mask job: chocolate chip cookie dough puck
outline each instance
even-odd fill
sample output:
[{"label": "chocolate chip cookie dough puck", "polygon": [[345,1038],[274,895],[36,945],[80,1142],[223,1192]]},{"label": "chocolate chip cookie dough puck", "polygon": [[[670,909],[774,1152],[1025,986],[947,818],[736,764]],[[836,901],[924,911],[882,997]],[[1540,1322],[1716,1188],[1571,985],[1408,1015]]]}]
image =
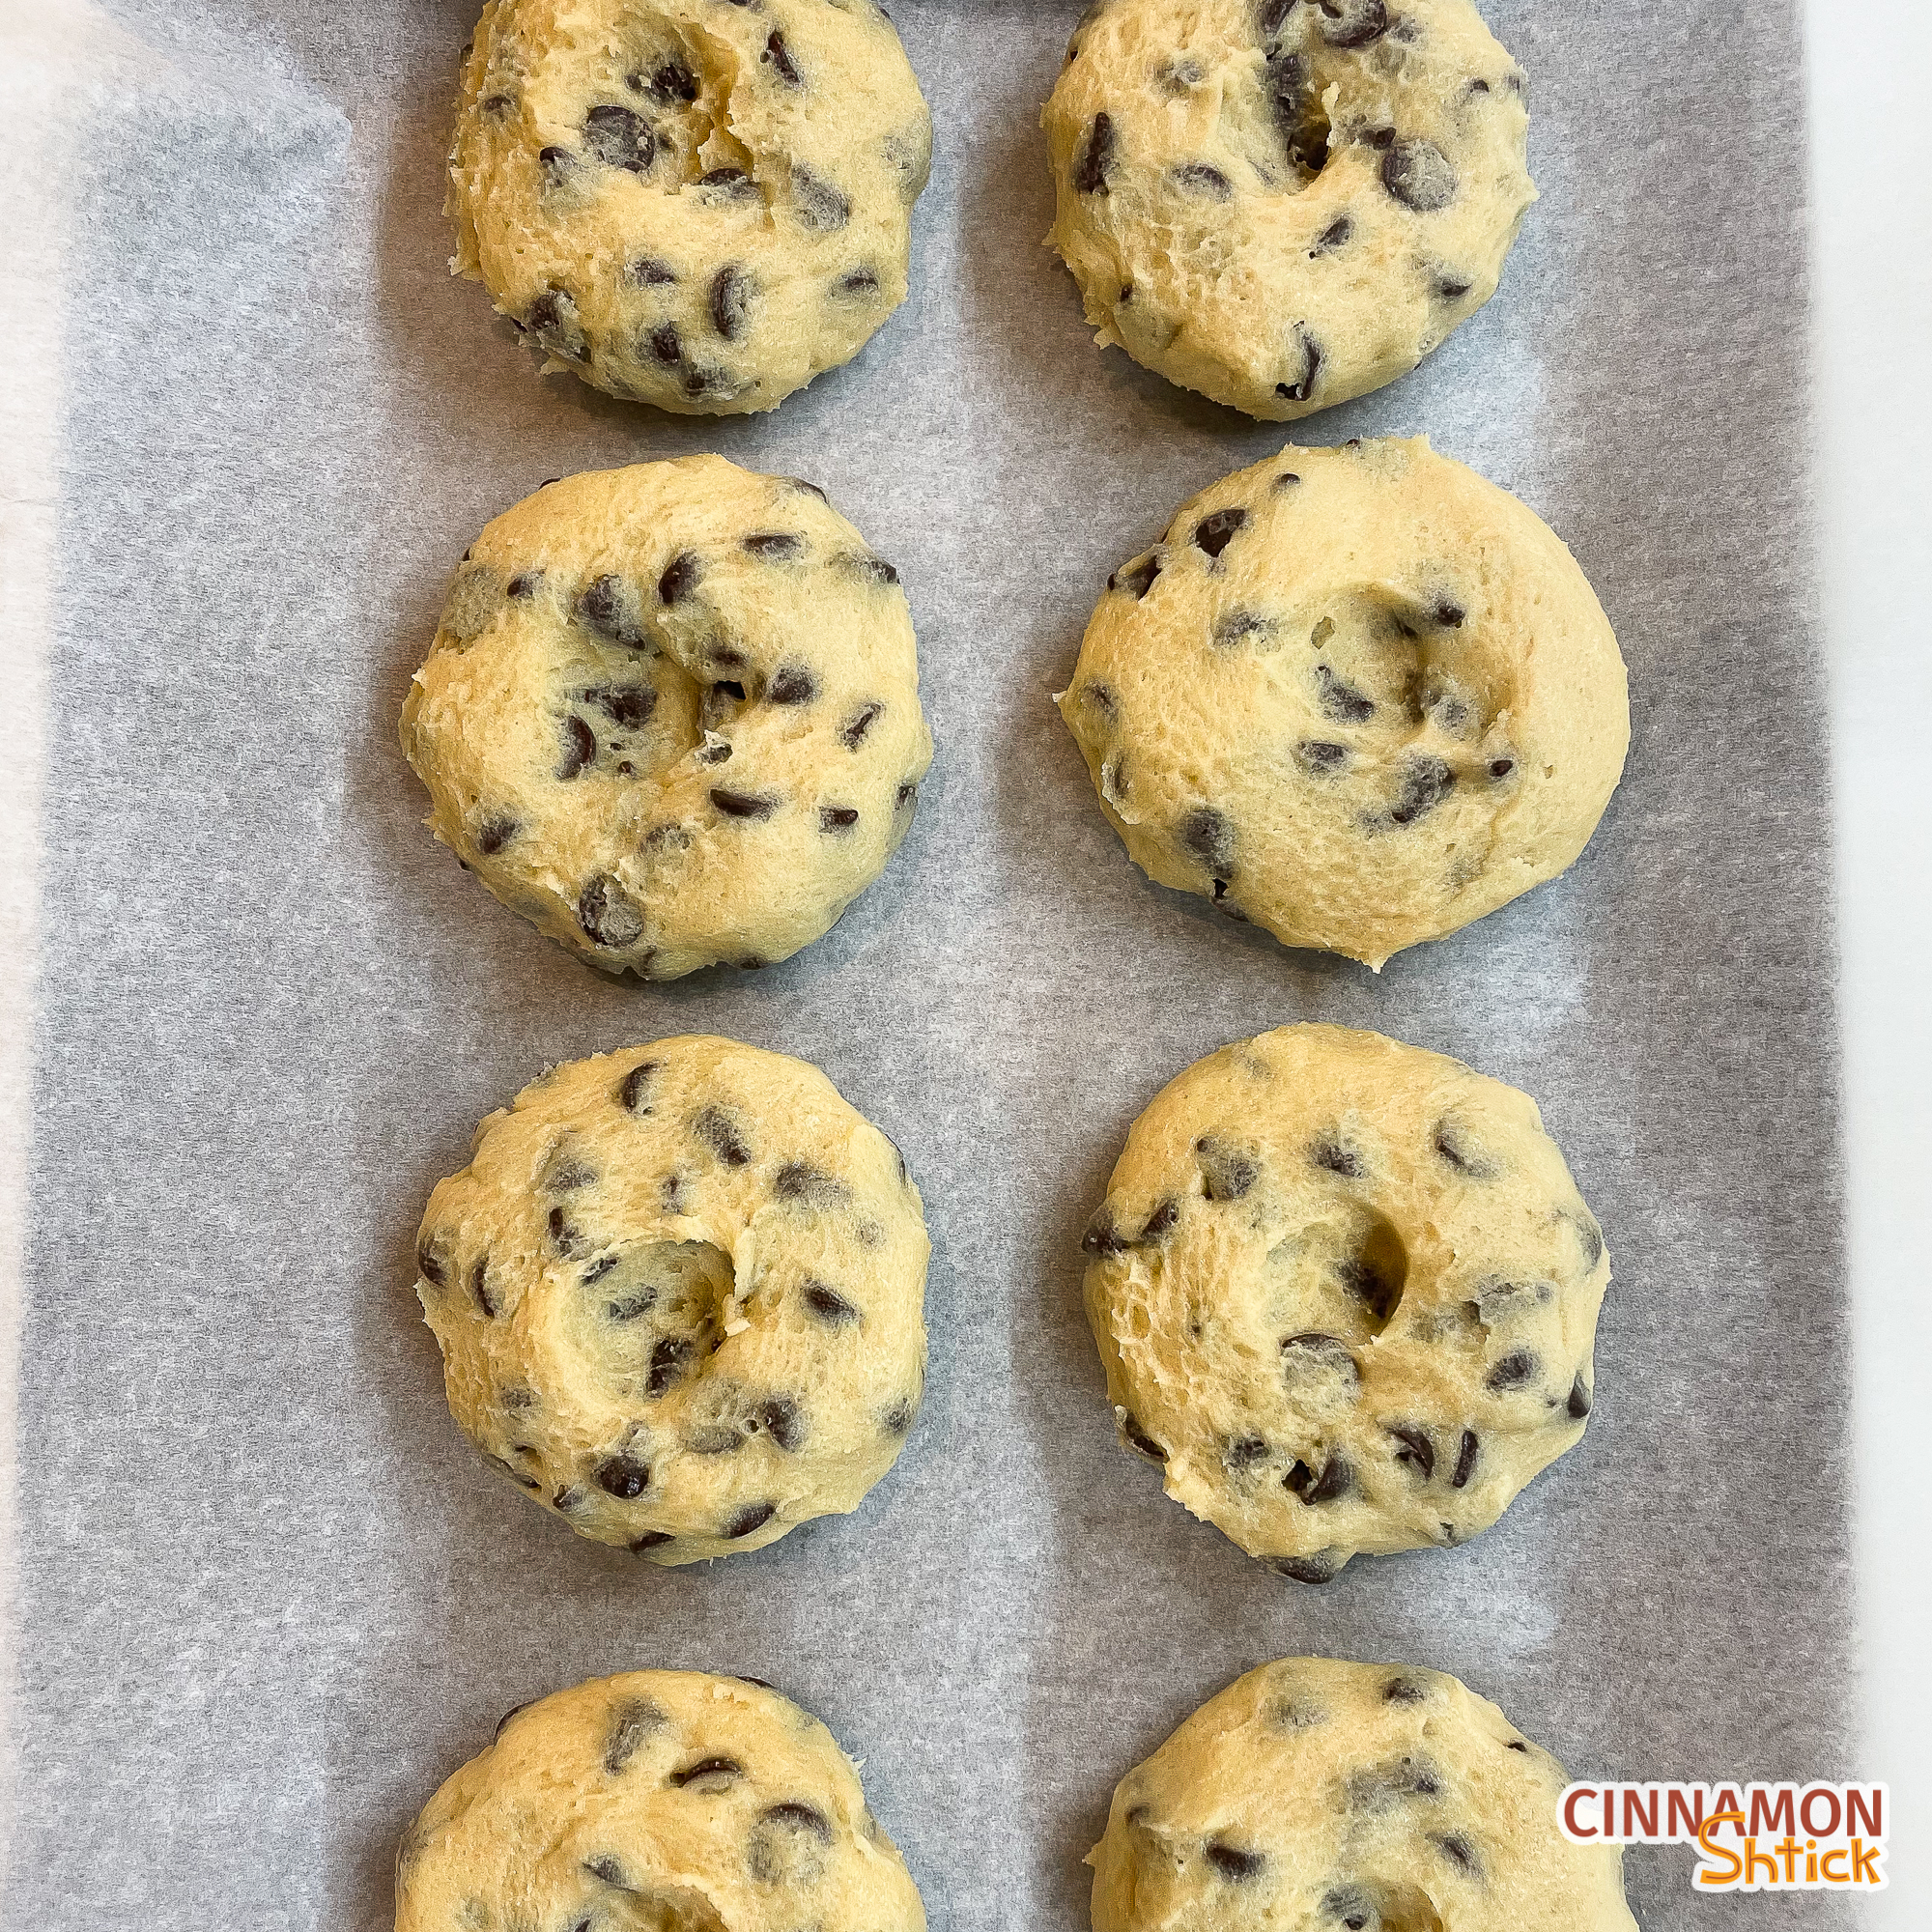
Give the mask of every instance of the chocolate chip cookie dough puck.
[{"label": "chocolate chip cookie dough puck", "polygon": [[1229,1046],[1198,1062],[1169,1084],[1137,1120],[1084,1239],[1086,1302],[1122,1442],[1162,1466],[1166,1492],[1285,1577],[1324,1582],[1355,1554],[1461,1543],[1491,1525],[1529,1481],[1582,1437],[1594,1394],[1594,1329],[1610,1272],[1603,1236],[1529,1097],[1457,1062],[1374,1034],[1301,1024]]},{"label": "chocolate chip cookie dough puck", "polygon": [[464,62],[447,197],[458,237],[452,270],[482,278],[497,305],[549,359],[606,391],[690,414],[767,411],[822,372],[850,360],[905,297],[911,207],[927,181],[931,119],[893,26],[867,0],[497,0],[485,7]]},{"label": "chocolate chip cookie dough puck", "polygon": [[1398,950],[1455,931],[1567,868],[1587,843],[1620,777],[1630,732],[1626,673],[1614,635],[1588,582],[1562,542],[1520,501],[1417,440],[1296,448],[1226,478],[1182,506],[1160,543],[1114,573],[1087,629],[1073,681],[1057,701],[1084,754],[1106,814],[1147,874],[1264,927],[1287,945],[1335,951],[1378,968]]},{"label": "chocolate chip cookie dough puck", "polygon": [[1526,168],[1523,77],[1467,0],[1101,0],[1083,20],[1043,115],[1059,200],[1049,240],[1072,272],[1098,338],[1177,384],[1266,420],[1292,420],[1378,387],[1405,374],[1490,298],[1534,191]]},{"label": "chocolate chip cookie dough puck", "polygon": [[811,1518],[851,1512],[896,1460],[921,1398],[925,1347],[922,1301],[929,1248],[920,1197],[895,1146],[808,1064],[716,1037],[682,1037],[558,1066],[480,1125],[469,1164],[435,1187],[418,1234],[416,1291],[442,1352],[450,1412],[490,1462],[580,1534],[669,1566],[761,1548]]},{"label": "chocolate chip cookie dough puck", "polygon": [[854,1766],[822,1722],[779,1693],[750,1679],[641,1670],[582,1684],[508,1714],[492,1747],[452,1775],[403,1836],[396,1864],[397,1932],[622,1932],[622,1928],[675,1928],[689,1932],[791,1932],[808,1923],[826,1932],[923,1932],[921,1897],[896,1850],[868,1808]]},{"label": "chocolate chip cookie dough puck", "polygon": [[811,484],[750,473],[714,455],[573,476],[549,485],[489,525],[455,576],[429,659],[416,674],[402,714],[402,748],[432,795],[431,828],[499,900],[600,967],[665,980],[720,961],[753,967],[781,960],[823,934],[880,871],[908,830],[932,746],[919,703],[915,638],[898,578]]},{"label": "chocolate chip cookie dough puck", "polygon": [[1573,1844],[1560,1833],[1556,1807],[1567,1778],[1559,1762],[1520,1735],[1501,1712],[1452,1677],[1426,1669],[1301,1658],[1269,1663],[1241,1676],[1198,1710],[1116,1789],[1103,1840],[1092,1853],[1094,1932],[1154,1932],[1178,1927],[1262,1926],[1345,1932],[1637,1932],[1624,1898],[1620,1846]]}]

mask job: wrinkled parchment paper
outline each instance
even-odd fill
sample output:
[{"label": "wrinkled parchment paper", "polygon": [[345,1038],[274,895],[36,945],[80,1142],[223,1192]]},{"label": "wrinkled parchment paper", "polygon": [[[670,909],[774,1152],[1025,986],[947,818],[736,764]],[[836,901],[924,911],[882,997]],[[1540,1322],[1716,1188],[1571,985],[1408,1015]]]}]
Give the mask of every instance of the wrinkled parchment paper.
[{"label": "wrinkled parchment paper", "polygon": [[[1636,738],[1622,793],[1571,875],[1382,975],[1276,945],[1145,880],[1122,855],[1052,707],[1100,583],[1196,489],[1285,440],[1093,347],[1070,282],[1040,243],[1051,202],[1037,120],[1076,8],[895,0],[938,124],[934,184],[919,209],[913,299],[858,360],[760,419],[676,421],[537,373],[477,287],[448,277],[440,157],[470,0],[46,0],[71,31],[0,20],[55,112],[19,219],[59,260],[38,320],[53,359],[12,374],[58,394],[26,1293],[19,1350],[10,1926],[383,1928],[398,1831],[511,1705],[589,1675],[641,1665],[724,1668],[779,1682],[835,1728],[947,1931],[1085,1927],[1086,1871],[1112,1785],[1201,1700],[1254,1662],[1309,1650],[1454,1670],[1585,1776],[1857,1776],[1849,1737],[1847,1381],[1821,692],[1810,604],[1802,106],[1794,17],[1783,0],[1487,0],[1486,14],[1530,74],[1536,207],[1496,300],[1406,381],[1296,428],[1300,441],[1417,431],[1523,497],[1567,539],[1600,590],[1631,663]],[[1305,1017],[1372,1027],[1459,1057],[1534,1093],[1607,1232],[1615,1266],[1589,1436],[1470,1547],[1357,1563],[1325,1590],[1285,1584],[1160,1495],[1156,1474],[1116,1449],[1080,1305],[1077,1238],[1133,1116],[1175,1071],[1223,1041]],[[429,838],[393,724],[455,561],[481,523],[551,475],[702,449],[817,480],[904,575],[939,757],[906,848],[830,937],[781,968],[650,989],[606,983],[493,903]],[[932,1223],[930,1396],[899,1466],[861,1510],[705,1572],[662,1572],[574,1538],[484,1466],[449,1422],[409,1261],[420,1205],[486,1114],[550,1062],[681,1030],[717,1030],[814,1060],[906,1150]],[[1739,1907],[1690,1897],[1687,1852],[1633,1853],[1629,1889],[1646,1928],[1731,1924]],[[1783,1925],[1842,1922],[1810,1897],[1770,1909]]]}]

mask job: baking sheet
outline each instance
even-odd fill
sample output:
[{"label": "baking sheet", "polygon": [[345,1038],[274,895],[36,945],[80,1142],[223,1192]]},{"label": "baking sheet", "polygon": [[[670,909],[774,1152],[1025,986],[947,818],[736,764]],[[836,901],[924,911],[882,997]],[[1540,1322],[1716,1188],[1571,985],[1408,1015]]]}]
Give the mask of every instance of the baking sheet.
[{"label": "baking sheet", "polygon": [[[1077,8],[898,0],[893,9],[938,122],[908,304],[856,362],[757,420],[678,422],[536,374],[478,288],[446,277],[440,159],[469,1],[62,1],[74,34],[0,21],[59,105],[26,206],[60,244],[58,349],[59,420],[25,1300],[20,1338],[7,1923],[97,1927],[384,1927],[397,1832],[510,1705],[591,1674],[651,1664],[767,1676],[824,1717],[853,1753],[941,1928],[1085,1926],[1086,1871],[1112,1784],[1212,1690],[1259,1660],[1304,1651],[1419,1662],[1459,1673],[1584,1776],[1850,1777],[1848,1401],[1823,716],[1805,487],[1806,275],[1796,20],[1775,0],[1485,6],[1530,77],[1536,208],[1495,301],[1411,378],[1292,431],[1299,441],[1425,432],[1543,512],[1593,577],[1631,663],[1635,737],[1623,791],[1569,877],[1382,974],[1294,952],[1147,882],[1123,857],[1052,707],[1098,586],[1196,489],[1286,440],[1093,348],[1070,282],[1039,242],[1051,212],[1037,118]],[[1115,1448],[1079,1301],[1078,1236],[1133,1116],[1175,1070],[1227,1039],[1306,1017],[1372,1027],[1459,1057],[1533,1092],[1608,1235],[1615,1265],[1590,1435],[1471,1546],[1357,1563],[1321,1591],[1283,1583],[1159,1494],[1157,1476]],[[429,838],[393,723],[456,558],[481,523],[552,474],[703,449],[816,480],[903,573],[939,756],[903,852],[829,938],[781,968],[653,989],[609,985],[494,905]],[[930,1394],[901,1463],[860,1512],[698,1573],[660,1572],[573,1538],[483,1466],[450,1424],[409,1259],[420,1204],[484,1115],[549,1062],[684,1030],[715,1030],[812,1059],[902,1146],[924,1191],[934,1242]],[[1646,1927],[1728,1923],[1737,1908],[1690,1896],[1686,1852],[1632,1853],[1631,1898]],[[1809,1895],[1776,1909],[1782,1924],[1838,1924],[1850,1912]]]}]

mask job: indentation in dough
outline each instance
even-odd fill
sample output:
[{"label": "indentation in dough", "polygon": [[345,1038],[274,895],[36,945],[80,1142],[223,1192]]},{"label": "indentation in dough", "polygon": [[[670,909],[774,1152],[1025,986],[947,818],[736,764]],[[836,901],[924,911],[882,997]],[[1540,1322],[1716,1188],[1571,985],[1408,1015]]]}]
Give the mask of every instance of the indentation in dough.
[{"label": "indentation in dough", "polygon": [[1264,1258],[1264,1284],[1269,1320],[1281,1336],[1319,1332],[1351,1345],[1371,1340],[1386,1328],[1399,1308],[1408,1274],[1408,1253],[1396,1228],[1385,1216],[1339,1194],[1324,1205],[1322,1214],[1278,1241]]},{"label": "indentation in dough", "polygon": [[716,1348],[737,1298],[734,1264],[722,1250],[706,1241],[651,1241],[607,1248],[597,1259],[613,1264],[589,1279],[581,1279],[562,1306],[564,1342],[611,1394],[633,1402],[663,1395]]}]

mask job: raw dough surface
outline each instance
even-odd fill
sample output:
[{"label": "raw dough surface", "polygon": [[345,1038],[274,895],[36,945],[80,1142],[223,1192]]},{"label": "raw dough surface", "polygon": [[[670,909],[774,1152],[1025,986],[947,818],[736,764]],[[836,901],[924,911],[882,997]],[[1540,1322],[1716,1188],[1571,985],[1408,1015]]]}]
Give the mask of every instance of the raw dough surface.
[{"label": "raw dough surface", "polygon": [[1225,1047],[1178,1075],[1138,1118],[1087,1236],[1086,1301],[1123,1442],[1162,1465],[1166,1492],[1286,1577],[1324,1582],[1355,1553],[1460,1543],[1487,1528],[1533,1477],[1582,1437],[1594,1396],[1594,1328],[1611,1271],[1603,1237],[1529,1096],[1446,1058],[1366,1032],[1300,1024]]},{"label": "raw dough surface", "polygon": [[581,1534],[673,1565],[760,1548],[810,1518],[852,1511],[896,1459],[921,1400],[925,1346],[922,1300],[929,1248],[920,1197],[895,1146],[807,1063],[712,1037],[680,1037],[558,1066],[480,1124],[469,1165],[435,1187],[418,1235],[416,1291],[441,1350],[451,1413],[489,1461]]},{"label": "raw dough surface", "polygon": [[508,1714],[494,1744],[447,1779],[405,1834],[398,1853],[396,1932],[923,1932],[923,1905],[897,1852],[868,1808],[855,1768],[823,1723],[778,1692],[750,1679],[643,1670],[581,1684]]},{"label": "raw dough surface", "polygon": [[1204,1705],[1116,1788],[1104,1838],[1092,1854],[1094,1932],[1192,1932],[1266,1926],[1288,1932],[1636,1932],[1623,1894],[1621,1848],[1569,1843],[1556,1823],[1563,1766],[1517,1731],[1500,1710],[1442,1672],[1300,1657],[1266,1664],[1242,1676]]},{"label": "raw dough surface", "polygon": [[1210,487],[1179,509],[1163,541],[1115,573],[1090,622],[1062,714],[1079,743],[1106,812],[1137,864],[1159,883],[1211,897],[1224,912],[1261,924],[1288,945],[1335,951],[1377,967],[1403,948],[1455,931],[1564,870],[1586,846],[1619,780],[1631,733],[1625,668],[1614,635],[1589,583],[1562,542],[1520,500],[1416,439],[1285,450]]},{"label": "raw dough surface", "polygon": [[811,484],[753,473],[708,455],[573,476],[550,484],[487,526],[454,579],[429,659],[416,674],[402,714],[402,747],[432,795],[431,829],[501,901],[602,968],[664,980],[719,962],[756,967],[783,959],[823,934],[880,871],[908,830],[933,747],[920,707],[915,635],[898,578]]},{"label": "raw dough surface", "polygon": [[1099,338],[1176,383],[1266,420],[1292,420],[1378,387],[1406,372],[1490,298],[1524,213],[1536,197],[1526,168],[1523,77],[1467,0],[1105,0],[1082,22],[1043,116],[1057,188],[1058,215],[1048,239],[1072,271]]},{"label": "raw dough surface", "polygon": [[459,235],[452,270],[483,279],[497,305],[549,359],[606,391],[688,414],[768,411],[821,372],[848,361],[905,298],[911,208],[927,181],[931,119],[893,26],[867,0],[495,0],[485,7],[464,63],[447,202]]}]

